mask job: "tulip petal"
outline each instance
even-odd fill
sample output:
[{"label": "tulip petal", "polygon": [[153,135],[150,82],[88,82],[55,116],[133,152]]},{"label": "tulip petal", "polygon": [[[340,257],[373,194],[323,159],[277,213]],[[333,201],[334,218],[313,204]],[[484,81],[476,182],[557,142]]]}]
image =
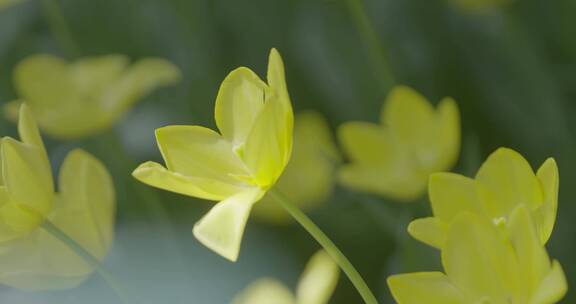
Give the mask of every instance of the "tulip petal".
[{"label": "tulip petal", "polygon": [[480,299],[484,297],[489,297],[497,301],[506,302],[510,296],[509,291],[514,290],[518,286],[517,275],[519,270],[514,251],[510,243],[503,239],[495,226],[487,219],[471,213],[463,213],[456,217],[450,226],[447,238],[442,248],[442,261],[446,273],[455,286],[465,294],[468,299]]},{"label": "tulip petal", "polygon": [[[293,295],[290,290],[281,283],[273,279],[263,278],[265,279],[260,279],[252,283],[243,291],[232,300],[232,304],[269,304],[273,298],[274,304],[295,304],[296,302]],[[317,302],[308,302],[312,304]]]},{"label": "tulip petal", "polygon": [[215,132],[207,128],[196,126],[167,126],[156,130],[156,136],[158,144],[168,169],[186,176],[217,180],[223,183],[232,184],[237,184],[240,182],[233,176],[248,176],[249,174],[245,169],[239,157],[233,152],[233,148],[230,142]]},{"label": "tulip petal", "polygon": [[203,199],[217,201],[222,200],[244,190],[245,188],[237,185],[224,183],[219,180],[196,177],[185,176],[175,172],[170,171],[161,165],[157,163],[149,161],[140,165],[132,174],[137,179],[145,184],[165,190]]},{"label": "tulip petal", "polygon": [[[461,130],[460,123],[460,116],[457,104],[452,98],[444,98],[438,105],[435,117],[437,130],[436,135],[432,137],[434,143],[420,149],[420,159],[431,171],[442,171],[452,167],[456,162],[460,153]],[[436,152],[427,152],[432,150]]]},{"label": "tulip petal", "polygon": [[323,304],[328,303],[337,285],[339,277],[339,268],[330,255],[324,251],[321,250],[314,254],[307,264],[305,269],[299,281],[296,292],[297,303],[302,304],[312,303],[319,304]]},{"label": "tulip petal", "polygon": [[210,249],[231,261],[236,261],[239,253],[242,238],[245,226],[252,207],[262,196],[264,192],[257,188],[251,188],[232,196],[218,203],[194,226],[193,231],[194,236],[203,244]]},{"label": "tulip petal", "polygon": [[542,186],[544,197],[544,204],[539,207],[534,213],[534,220],[537,225],[539,234],[542,244],[545,244],[551,236],[555,223],[557,214],[558,204],[559,176],[557,164],[553,158],[548,158],[537,171],[537,176]]},{"label": "tulip petal", "polygon": [[46,214],[52,206],[53,189],[51,172],[46,163],[46,156],[40,148],[19,142],[11,138],[6,137],[1,140],[1,157],[3,172],[3,180],[10,199],[42,215]]},{"label": "tulip petal", "polygon": [[216,99],[215,112],[215,117],[218,128],[224,137],[233,143],[234,147],[241,147],[244,143],[264,105],[265,93],[267,89],[266,85],[254,72],[245,67],[241,67],[228,74],[222,83]]},{"label": "tulip petal", "polygon": [[362,164],[370,165],[377,164],[385,164],[391,162],[400,161],[404,160],[401,158],[402,152],[391,133],[379,126],[371,123],[361,122],[347,122],[340,126],[338,130],[338,137],[346,155],[353,161]]},{"label": "tulip petal", "polygon": [[280,133],[278,137],[282,139],[282,143],[285,162],[289,159],[292,151],[293,137],[292,139],[294,120],[294,116],[285,78],[285,71],[284,64],[279,52],[274,48],[270,50],[267,73],[267,78],[268,84],[273,96],[270,99],[274,100],[280,104],[276,109],[276,117],[277,129]]},{"label": "tulip petal", "polygon": [[530,304],[555,303],[559,302],[564,297],[568,288],[566,278],[561,266],[557,261],[553,261],[552,264],[551,269],[548,273],[543,279],[533,295],[530,300]]},{"label": "tulip petal", "polygon": [[495,218],[507,216],[518,204],[524,204],[531,209],[537,208],[543,201],[543,195],[539,180],[536,177],[528,162],[518,153],[510,149],[504,148],[499,148],[488,157],[479,170],[476,176],[476,180],[486,191],[486,205],[488,213]]},{"label": "tulip petal", "polygon": [[396,275],[391,276],[387,279],[388,285],[395,300],[400,304],[420,304],[424,303],[431,304],[462,304],[469,303],[461,292],[453,284],[447,276],[439,272],[422,272]]},{"label": "tulip petal", "polygon": [[428,217],[414,220],[409,224],[408,229],[409,234],[416,239],[433,247],[437,248],[441,248],[445,241],[448,229],[447,225],[437,218],[433,217]]},{"label": "tulip petal", "polygon": [[435,173],[430,176],[429,183],[429,196],[434,215],[444,222],[449,223],[455,217],[462,212],[469,212],[479,214],[485,214],[477,187],[476,182],[472,179],[457,174],[449,173]]}]

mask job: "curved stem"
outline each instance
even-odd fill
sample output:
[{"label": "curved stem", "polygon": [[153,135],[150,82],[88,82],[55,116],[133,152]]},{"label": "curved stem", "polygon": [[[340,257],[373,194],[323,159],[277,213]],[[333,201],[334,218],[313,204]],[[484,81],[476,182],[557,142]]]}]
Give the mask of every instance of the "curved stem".
[{"label": "curved stem", "polygon": [[44,230],[59,240],[72,250],[89,265],[95,269],[95,270],[110,287],[116,292],[118,297],[125,303],[130,303],[126,294],[120,286],[112,274],[108,272],[94,256],[74,240],[71,237],[48,220],[45,220],[41,226]]},{"label": "curved stem", "polygon": [[79,56],[80,52],[78,45],[74,41],[70,29],[59,5],[57,0],[42,0],[44,11],[46,16],[52,33],[60,45],[70,56],[75,57]]},{"label": "curved stem", "polygon": [[268,192],[298,223],[302,225],[305,230],[317,241],[336,262],[347,276],[360,294],[366,304],[376,304],[378,303],[376,298],[369,288],[364,280],[348,259],[318,226],[304,213],[298,208],[284,195],[276,189],[270,189]]},{"label": "curved stem", "polygon": [[388,89],[394,85],[396,81],[391,67],[387,59],[385,48],[384,48],[380,39],[367,15],[361,0],[345,0],[347,6],[352,18],[368,49],[369,56],[373,63],[372,66],[376,75],[379,79],[383,88]]}]

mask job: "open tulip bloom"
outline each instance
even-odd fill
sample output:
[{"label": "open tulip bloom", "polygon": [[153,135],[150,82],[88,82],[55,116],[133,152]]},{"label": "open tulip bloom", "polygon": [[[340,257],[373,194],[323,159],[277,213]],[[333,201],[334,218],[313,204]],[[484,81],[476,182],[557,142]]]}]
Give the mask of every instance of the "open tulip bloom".
[{"label": "open tulip bloom", "polygon": [[525,206],[531,214],[540,243],[545,244],[551,235],[555,223],[558,203],[559,174],[556,162],[551,158],[547,159],[535,173],[528,162],[518,153],[510,149],[500,148],[490,155],[478,171],[474,179],[451,173],[438,173],[431,175],[429,183],[429,196],[434,216],[415,220],[409,225],[408,230],[413,237],[429,245],[440,248],[445,240],[449,224],[460,212],[471,212],[486,218],[496,225],[504,225],[508,220],[511,212],[519,205]]},{"label": "open tulip bloom", "polygon": [[295,294],[288,289],[285,285],[275,279],[267,278],[260,279],[252,283],[243,291],[233,299],[232,304],[270,304],[272,299],[274,304],[326,304],[332,295],[338,282],[339,274],[339,269],[337,264],[333,260],[325,251],[321,250],[312,256],[310,260],[307,264],[298,284]]},{"label": "open tulip bloom", "polygon": [[93,265],[89,264],[70,247],[45,229],[46,222],[63,232],[97,260],[102,260],[108,252],[112,244],[115,207],[115,195],[111,178],[104,166],[96,158],[81,150],[74,150],[68,154],[60,170],[59,177],[59,192],[55,194],[51,169],[47,154],[31,111],[25,104],[20,109],[18,128],[21,141],[6,137],[2,138],[0,145],[1,172],[0,181],[0,283],[24,290],[38,290],[71,288],[85,280],[94,270]]},{"label": "open tulip bloom", "polygon": [[241,67],[233,71],[224,79],[217,96],[215,108],[215,119],[220,133],[201,126],[168,126],[156,130],[156,136],[166,167],[154,162],[148,162],[141,165],[133,172],[134,177],[149,185],[178,193],[209,200],[220,201],[194,226],[193,233],[200,242],[217,253],[234,262],[238,256],[244,228],[253,205],[260,200],[269,188],[273,186],[283,171],[290,158],[292,146],[293,115],[284,77],[284,67],[279,53],[274,49],[270,52],[267,77],[268,83],[263,82],[254,72],[247,68]]},{"label": "open tulip bloom", "polygon": [[441,247],[441,255],[445,273],[437,272],[426,272],[394,275],[388,278],[388,284],[394,297],[399,304],[468,304],[472,303],[483,304],[551,304],[561,300],[565,295],[567,288],[566,279],[560,264],[556,261],[551,262],[538,234],[526,205],[517,205],[511,213],[508,220],[497,227],[487,218],[476,213],[464,212],[458,214],[449,225],[445,241]]},{"label": "open tulip bloom", "polygon": [[120,55],[111,55],[99,57],[86,57],[70,63],[51,55],[35,55],[25,59],[17,65],[14,73],[15,85],[20,98],[7,104],[5,110],[8,117],[15,121],[20,103],[25,102],[30,105],[35,118],[42,130],[51,136],[61,139],[74,139],[92,135],[110,128],[140,99],[159,87],[175,83],[181,77],[177,67],[165,60],[157,58],[144,58],[130,65],[127,57]]},{"label": "open tulip bloom", "polygon": [[397,86],[389,93],[381,113],[380,124],[353,121],[343,124],[337,132],[344,151],[350,159],[350,163],[342,167],[339,174],[340,182],[345,186],[354,190],[370,193],[402,201],[414,201],[425,193],[428,176],[432,173],[450,169],[458,158],[460,147],[460,121],[459,112],[455,101],[450,98],[444,98],[435,109],[422,95],[412,89],[404,86]]}]

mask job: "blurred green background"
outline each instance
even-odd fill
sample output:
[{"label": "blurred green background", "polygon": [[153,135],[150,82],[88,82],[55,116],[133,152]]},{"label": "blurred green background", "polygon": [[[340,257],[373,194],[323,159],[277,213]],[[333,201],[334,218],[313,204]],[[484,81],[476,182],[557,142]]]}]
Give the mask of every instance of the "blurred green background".
[{"label": "blurred green background", "polygon": [[[561,168],[559,218],[548,248],[552,257],[561,261],[572,287],[576,282],[576,225],[572,220],[576,215],[576,188],[572,184],[576,178],[576,126],[572,118],[576,113],[576,2],[572,0],[516,0],[507,6],[479,12],[460,10],[444,0],[304,0],[279,1],[263,0],[232,1],[214,0],[58,0],[81,56],[121,53],[135,59],[146,56],[161,56],[181,67],[184,77],[178,85],[159,90],[141,102],[111,132],[76,142],[58,142],[45,137],[53,165],[57,168],[68,150],[80,146],[102,159],[114,176],[118,197],[117,239],[105,265],[137,292],[143,303],[225,303],[250,282],[263,276],[277,277],[293,288],[307,260],[319,247],[300,226],[275,227],[250,219],[238,263],[232,264],[203,247],[191,235],[192,225],[207,211],[211,203],[142,186],[128,175],[139,161],[161,159],[154,140],[154,128],[170,124],[200,124],[214,127],[213,108],[218,86],[227,73],[238,66],[247,66],[264,76],[269,49],[276,46],[282,54],[287,68],[287,81],[296,112],[312,108],[324,114],[333,128],[348,120],[375,121],[391,83],[382,78],[382,57],[387,61],[397,82],[414,87],[435,103],[445,96],[453,96],[460,106],[463,131],[461,159],[454,171],[472,176],[489,153],[501,145],[518,150],[537,168],[549,155],[556,158]],[[404,229],[409,218],[430,213],[426,198],[410,206],[337,188],[329,203],[310,214],[352,261],[384,304],[391,302],[384,278],[391,273],[440,269],[438,253],[410,239]],[[29,54],[46,53],[69,56],[52,33],[42,1],[30,0],[0,11],[0,101],[4,104],[15,97],[12,78],[13,67]],[[27,294],[0,287],[0,303],[115,303],[113,294],[96,275],[76,290]],[[362,303],[346,277],[342,276],[332,303]],[[357,14],[358,4],[363,5],[382,50],[373,48]],[[14,124],[0,119],[0,134],[15,136]],[[562,303],[575,303],[576,293],[570,291]],[[153,201],[161,201],[164,211]]]}]

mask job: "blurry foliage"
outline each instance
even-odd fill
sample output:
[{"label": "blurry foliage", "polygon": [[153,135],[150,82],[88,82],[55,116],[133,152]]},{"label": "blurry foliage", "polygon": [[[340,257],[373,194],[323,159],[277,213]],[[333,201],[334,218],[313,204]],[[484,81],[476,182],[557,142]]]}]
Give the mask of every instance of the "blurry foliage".
[{"label": "blurry foliage", "polygon": [[[75,144],[50,141],[46,143],[54,164],[60,163],[65,152],[77,146],[85,148],[103,160],[114,176],[119,200],[119,233],[114,253],[107,262],[114,268],[135,270],[123,275],[152,303],[161,299],[177,303],[223,303],[254,279],[266,275],[275,277],[294,287],[300,270],[318,246],[297,226],[275,228],[254,222],[249,222],[245,249],[237,265],[230,265],[205,249],[190,236],[190,227],[211,204],[191,203],[193,199],[150,189],[145,190],[128,176],[137,161],[159,157],[154,146],[153,129],[162,125],[182,123],[214,126],[212,111],[218,86],[228,71],[240,65],[254,67],[257,74],[264,74],[266,54],[272,46],[282,51],[287,68],[286,76],[295,111],[313,109],[322,112],[333,128],[347,120],[374,121],[387,92],[372,69],[373,63],[343,0],[249,1],[127,0],[60,0],[64,15],[71,25],[72,35],[82,55],[126,54],[134,60],[147,56],[164,57],[181,67],[184,78],[178,86],[156,92],[141,103],[117,126],[115,133],[84,140]],[[461,10],[442,0],[365,0],[365,9],[385,49],[398,83],[409,85],[434,102],[447,95],[457,100],[461,113],[463,130],[461,163],[454,171],[461,173],[474,172],[482,159],[498,146],[507,146],[519,151],[533,164],[541,163],[548,155],[557,158],[561,178],[557,226],[548,245],[551,257],[561,260],[571,286],[576,285],[576,263],[574,259],[576,227],[571,220],[576,214],[576,188],[571,185],[576,178],[576,125],[571,118],[576,112],[576,1],[516,0],[502,9],[497,8],[480,13]],[[408,238],[405,228],[410,217],[430,215],[424,201],[411,206],[396,206],[390,202],[337,189],[329,203],[310,214],[365,276],[374,291],[385,300],[390,299],[384,280],[386,274],[434,268],[425,266],[438,259]],[[16,97],[11,76],[16,63],[30,54],[43,53],[67,55],[51,34],[40,1],[32,0],[0,11],[0,100],[3,104]],[[333,298],[333,303],[357,303],[359,298],[347,280],[342,279]],[[75,296],[71,293],[42,295],[58,303],[76,303],[74,299],[101,293],[80,289]],[[164,203],[173,224],[156,219],[154,205],[146,202],[156,197]],[[15,134],[14,125],[0,119],[0,134]],[[146,291],[149,287],[168,280],[174,283],[162,290]],[[565,303],[576,302],[576,294],[569,291]],[[402,235],[406,241],[393,242],[394,235]],[[0,299],[9,292],[1,289]],[[98,285],[98,277],[88,284]]]}]

